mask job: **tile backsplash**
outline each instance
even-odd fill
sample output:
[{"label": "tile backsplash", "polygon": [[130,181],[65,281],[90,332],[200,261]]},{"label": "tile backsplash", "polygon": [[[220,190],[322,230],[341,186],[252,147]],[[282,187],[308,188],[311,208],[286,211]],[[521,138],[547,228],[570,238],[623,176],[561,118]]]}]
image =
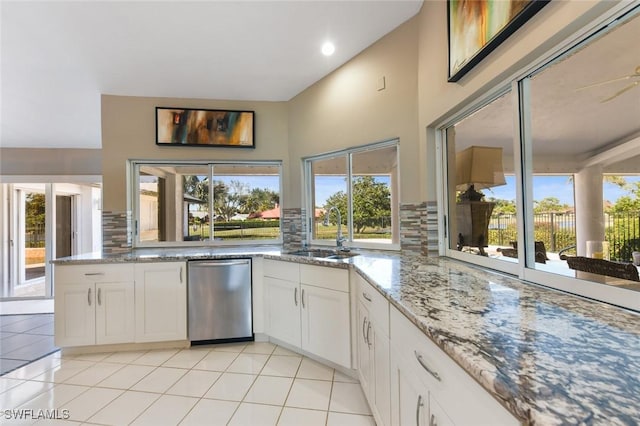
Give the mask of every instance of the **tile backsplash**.
[{"label": "tile backsplash", "polygon": [[[400,236],[401,250],[407,254],[420,254],[430,256],[438,256],[437,202],[422,202],[420,203],[403,203],[400,207]],[[108,254],[125,253],[132,250],[132,212],[102,211],[103,253]],[[306,241],[307,224],[305,208],[283,208],[282,234],[284,250],[293,250],[305,245]]]}]

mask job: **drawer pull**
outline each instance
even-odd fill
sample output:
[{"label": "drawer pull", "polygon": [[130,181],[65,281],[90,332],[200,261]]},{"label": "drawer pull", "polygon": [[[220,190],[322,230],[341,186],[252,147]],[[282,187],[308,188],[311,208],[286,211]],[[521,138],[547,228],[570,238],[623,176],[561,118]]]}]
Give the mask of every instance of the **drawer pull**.
[{"label": "drawer pull", "polygon": [[294,300],[295,306],[298,306],[298,289],[296,286],[294,289]]},{"label": "drawer pull", "polygon": [[91,306],[91,288],[89,288],[88,291],[88,305]]},{"label": "drawer pull", "polygon": [[417,360],[422,367],[431,375],[438,381],[442,381],[442,380],[438,373],[427,366],[424,362],[422,355],[419,354],[417,350],[414,350],[414,353]]},{"label": "drawer pull", "polygon": [[367,293],[363,292],[362,294],[365,300],[369,301],[370,303],[372,300],[371,298]]},{"label": "drawer pull", "polygon": [[93,273],[86,273],[83,275],[88,276],[102,276],[105,274],[101,272],[95,272]]},{"label": "drawer pull", "polygon": [[419,395],[418,398],[416,408],[416,426],[420,426],[420,415],[421,409],[424,404],[422,400],[422,395]]}]

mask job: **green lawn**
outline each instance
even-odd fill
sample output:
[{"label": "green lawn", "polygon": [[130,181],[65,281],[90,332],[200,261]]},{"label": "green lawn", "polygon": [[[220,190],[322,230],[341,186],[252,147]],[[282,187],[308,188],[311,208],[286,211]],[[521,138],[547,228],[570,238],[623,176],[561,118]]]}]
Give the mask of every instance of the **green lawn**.
[{"label": "green lawn", "polygon": [[[220,230],[214,230],[215,237],[226,240],[231,239],[276,239],[279,237],[280,227],[269,227],[267,228],[254,228],[242,229]],[[354,240],[371,238],[384,239],[391,239],[391,233],[387,230],[366,229],[362,232],[354,235]],[[337,232],[337,225],[330,225],[328,226],[316,226],[316,239],[327,240],[335,239]],[[198,226],[195,231],[190,227],[189,236],[201,236],[201,238],[206,239],[209,237],[209,230],[208,226]],[[344,225],[342,228],[343,235],[347,231]]]}]

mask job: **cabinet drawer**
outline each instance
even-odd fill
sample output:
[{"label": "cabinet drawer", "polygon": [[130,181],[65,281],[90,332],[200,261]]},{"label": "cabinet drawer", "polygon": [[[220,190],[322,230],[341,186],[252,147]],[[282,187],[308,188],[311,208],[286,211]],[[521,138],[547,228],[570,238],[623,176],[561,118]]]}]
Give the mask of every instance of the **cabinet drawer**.
[{"label": "cabinet drawer", "polygon": [[367,309],[368,309],[371,320],[376,323],[378,330],[386,336],[389,336],[389,302],[383,295],[358,274],[354,274],[358,284],[356,288],[357,290],[358,298]]},{"label": "cabinet drawer", "polygon": [[263,263],[263,275],[266,276],[293,282],[299,282],[300,272],[299,264],[292,262],[278,261],[267,259],[265,259]]},{"label": "cabinet drawer", "polygon": [[390,333],[392,345],[407,365],[419,380],[426,385],[430,392],[436,398],[444,412],[446,412],[454,424],[462,425],[466,424],[483,425],[516,425],[521,424],[508,411],[420,330],[395,308],[390,308]]},{"label": "cabinet drawer", "polygon": [[93,264],[71,265],[55,265],[54,273],[56,282],[122,282],[134,280],[134,264]]},{"label": "cabinet drawer", "polygon": [[348,270],[329,267],[301,264],[300,267],[300,283],[343,292],[349,292],[349,285]]}]

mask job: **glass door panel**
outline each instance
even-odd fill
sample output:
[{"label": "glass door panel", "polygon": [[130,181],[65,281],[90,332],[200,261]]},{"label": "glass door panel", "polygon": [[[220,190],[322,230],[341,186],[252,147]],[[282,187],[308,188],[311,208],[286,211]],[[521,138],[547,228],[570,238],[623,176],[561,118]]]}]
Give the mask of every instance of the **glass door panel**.
[{"label": "glass door panel", "polygon": [[45,234],[46,212],[45,184],[30,184],[16,190],[16,195],[18,202],[18,217],[19,237],[14,244],[18,269],[18,279],[13,290],[13,297],[41,297],[46,296],[45,279],[45,272],[46,258],[45,247],[46,239]]}]

